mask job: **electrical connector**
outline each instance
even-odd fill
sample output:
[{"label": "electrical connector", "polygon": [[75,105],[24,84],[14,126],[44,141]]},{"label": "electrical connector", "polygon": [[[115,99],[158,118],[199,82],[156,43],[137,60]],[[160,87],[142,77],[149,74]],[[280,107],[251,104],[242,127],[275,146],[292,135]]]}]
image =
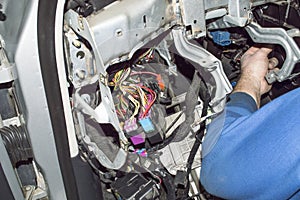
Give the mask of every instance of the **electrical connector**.
[{"label": "electrical connector", "polygon": [[165,85],[162,78],[160,74],[158,75],[157,75],[156,79],[158,83],[159,88],[163,91],[165,89]]},{"label": "electrical connector", "polygon": [[132,118],[134,119],[129,119],[125,121],[124,126],[123,128],[126,133],[128,133],[134,131],[138,129],[137,121],[136,118]]},{"label": "electrical connector", "polygon": [[154,125],[152,123],[151,119],[148,117],[144,118],[143,118],[139,120],[139,122],[146,133],[148,133],[154,131],[155,129]]},{"label": "electrical connector", "polygon": [[213,37],[213,41],[217,44],[223,46],[227,46],[231,44],[230,33],[226,31],[213,31],[215,32],[210,32],[211,36]]},{"label": "electrical connector", "polygon": [[187,177],[187,173],[186,171],[178,170],[175,177],[174,181],[174,185],[177,187],[181,187],[186,188],[188,182]]},{"label": "electrical connector", "polygon": [[132,199],[143,200],[158,199],[159,193],[159,192],[155,183],[153,180],[149,180],[141,173],[128,173],[123,177],[117,178],[111,185],[113,191],[114,191],[115,195],[121,197],[118,199]]},{"label": "electrical connector", "polygon": [[130,138],[133,144],[136,145],[141,144],[145,142],[145,133],[143,132],[141,133],[130,137]]},{"label": "electrical connector", "polygon": [[134,152],[135,153],[143,157],[147,157],[147,153],[145,148],[141,148],[143,149],[135,149]]}]

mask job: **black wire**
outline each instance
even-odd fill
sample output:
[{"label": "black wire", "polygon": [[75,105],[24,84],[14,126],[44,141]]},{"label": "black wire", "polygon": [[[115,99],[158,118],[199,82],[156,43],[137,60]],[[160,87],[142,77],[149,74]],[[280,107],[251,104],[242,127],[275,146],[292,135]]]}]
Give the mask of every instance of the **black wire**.
[{"label": "black wire", "polygon": [[[186,177],[188,181],[188,183],[185,191],[185,195],[188,196],[189,186],[189,175],[191,172],[193,162],[199,148],[201,144],[202,138],[203,138],[206,127],[206,120],[200,124],[200,128],[195,137],[196,137],[196,139],[194,143],[188,158],[187,163],[187,172]],[[200,90],[200,98],[202,99],[203,103],[203,107],[201,117],[203,117],[207,115],[208,108],[211,97],[210,96],[208,88],[202,77],[200,75],[201,79],[200,85],[202,90]],[[200,196],[200,192],[199,190],[199,194]]]}]

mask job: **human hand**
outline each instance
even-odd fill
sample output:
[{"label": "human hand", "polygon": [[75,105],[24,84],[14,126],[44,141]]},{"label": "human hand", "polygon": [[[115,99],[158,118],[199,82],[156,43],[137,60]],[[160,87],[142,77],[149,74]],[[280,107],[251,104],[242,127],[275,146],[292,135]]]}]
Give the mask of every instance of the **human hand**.
[{"label": "human hand", "polygon": [[243,92],[247,93],[252,96],[255,100],[259,107],[261,95],[267,92],[271,89],[271,85],[269,85],[265,79],[265,76],[268,72],[268,70],[273,69],[275,64],[274,62],[269,62],[268,55],[272,50],[271,48],[261,47],[263,48],[255,47],[250,47],[244,54],[241,59],[241,76],[236,87],[235,86],[234,92]]},{"label": "human hand", "polygon": [[250,82],[258,81],[257,85],[260,85],[260,95],[261,95],[267,92],[271,89],[271,85],[268,84],[265,78],[265,76],[268,72],[270,70],[274,68],[275,67],[273,62],[269,62],[268,55],[272,50],[272,49],[264,47],[262,48],[254,47],[250,47],[244,54],[241,59],[241,72],[242,76],[246,76],[249,78],[254,79]]}]

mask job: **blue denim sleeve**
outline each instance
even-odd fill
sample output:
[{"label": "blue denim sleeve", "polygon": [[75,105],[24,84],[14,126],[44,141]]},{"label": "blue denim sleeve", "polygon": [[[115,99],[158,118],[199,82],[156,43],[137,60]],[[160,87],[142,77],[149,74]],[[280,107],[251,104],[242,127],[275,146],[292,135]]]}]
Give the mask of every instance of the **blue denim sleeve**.
[{"label": "blue denim sleeve", "polygon": [[226,199],[260,200],[271,199],[277,200],[286,199],[299,199],[300,195],[300,116],[300,87],[274,100],[257,110],[254,100],[246,94],[240,93],[235,93],[230,96],[230,100],[227,104],[223,113],[216,118],[210,125],[202,146],[203,157],[201,167],[201,183],[208,192],[216,196]]},{"label": "blue denim sleeve", "polygon": [[229,100],[226,106],[226,111],[229,115],[230,113],[230,117],[237,118],[243,116],[248,115],[256,111],[257,110],[257,106],[255,101],[249,94],[241,92],[238,92],[234,93],[229,96]]},{"label": "blue denim sleeve", "polygon": [[209,153],[216,143],[221,134],[225,133],[228,129],[229,131],[232,126],[234,126],[240,122],[243,121],[243,118],[249,115],[257,110],[257,106],[255,100],[249,95],[245,93],[241,92],[237,92],[231,94],[224,110],[217,118],[213,119],[213,121],[208,127],[208,134],[207,134],[204,142],[203,145],[202,157],[204,157]]}]

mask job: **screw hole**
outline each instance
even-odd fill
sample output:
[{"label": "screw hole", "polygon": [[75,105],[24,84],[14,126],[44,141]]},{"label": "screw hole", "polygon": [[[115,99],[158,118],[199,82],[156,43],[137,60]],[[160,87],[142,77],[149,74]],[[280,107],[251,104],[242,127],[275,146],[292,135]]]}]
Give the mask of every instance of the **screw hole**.
[{"label": "screw hole", "polygon": [[122,30],[120,29],[118,29],[118,31],[117,29],[115,33],[117,37],[121,37],[123,34]]},{"label": "screw hole", "polygon": [[79,51],[76,53],[76,57],[80,59],[83,59],[85,57],[85,53],[83,51]]}]

